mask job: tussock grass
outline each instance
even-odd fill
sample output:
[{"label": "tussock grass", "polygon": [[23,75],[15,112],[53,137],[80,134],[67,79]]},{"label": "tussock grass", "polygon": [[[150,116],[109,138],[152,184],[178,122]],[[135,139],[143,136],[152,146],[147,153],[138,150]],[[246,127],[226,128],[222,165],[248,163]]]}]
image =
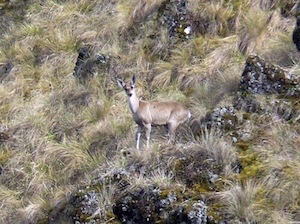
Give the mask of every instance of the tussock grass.
[{"label": "tussock grass", "polygon": [[213,130],[205,130],[201,137],[199,145],[200,149],[204,151],[212,158],[216,161],[219,166],[223,168],[225,175],[228,175],[232,173],[232,164],[236,162],[237,157],[237,153],[234,147],[219,134],[217,130],[211,129]]},{"label": "tussock grass", "polygon": [[[0,126],[8,129],[10,138],[0,146],[0,163],[2,170],[0,177],[0,199],[1,203],[0,222],[7,223],[37,222],[46,219],[50,211],[79,185],[88,183],[93,175],[102,175],[104,171],[121,168],[130,172],[132,186],[146,186],[155,184],[163,188],[178,184],[169,168],[176,153],[187,153],[191,150],[202,150],[223,167],[225,183],[233,182],[220,194],[233,221],[249,223],[265,221],[284,223],[295,219],[299,214],[299,124],[278,124],[275,118],[265,122],[255,121],[256,117],[250,117],[251,133],[264,133],[251,142],[256,146],[250,149],[264,161],[264,171],[255,181],[237,182],[232,175],[232,164],[241,152],[225,137],[214,131],[205,131],[200,139],[195,139],[187,125],[178,128],[175,146],[168,146],[164,128],[153,129],[149,151],[145,149],[143,135],[141,151],[134,149],[136,126],[133,121],[126,97],[116,84],[115,77],[128,78],[137,75],[138,96],[146,100],[174,100],[184,103],[191,111],[194,119],[203,117],[209,110],[230,98],[231,93],[237,90],[239,80],[248,54],[253,52],[262,55],[267,59],[288,68],[294,73],[299,74],[299,55],[292,42],[291,35],[295,21],[289,14],[289,0],[272,1],[258,0],[218,1],[188,0],[187,8],[192,27],[192,37],[186,41],[169,38],[168,27],[159,21],[159,9],[164,0],[64,1],[49,0],[45,1],[12,1],[11,5],[0,18],[0,65],[9,62],[13,65],[11,72],[0,82]],[[91,44],[91,52],[110,55],[112,61],[109,70],[96,70],[90,80],[82,86],[72,75],[79,48]],[[103,188],[99,198],[99,210],[96,215],[103,217],[113,204],[115,188],[111,185]]]},{"label": "tussock grass", "polygon": [[262,214],[258,211],[264,206],[265,200],[258,195],[264,193],[262,189],[264,185],[255,183],[250,181],[243,185],[233,185],[231,189],[227,191],[220,193],[220,196],[224,203],[228,204],[226,207],[228,214],[235,218],[235,222],[250,223],[254,223],[262,219]]},{"label": "tussock grass", "polygon": [[118,13],[117,16],[117,20],[120,28],[124,29],[125,28],[129,28],[135,24],[133,23],[140,23],[142,22],[159,8],[159,6],[165,1],[161,0],[152,0],[148,1],[142,0],[132,0],[130,1],[120,1],[116,8]]}]

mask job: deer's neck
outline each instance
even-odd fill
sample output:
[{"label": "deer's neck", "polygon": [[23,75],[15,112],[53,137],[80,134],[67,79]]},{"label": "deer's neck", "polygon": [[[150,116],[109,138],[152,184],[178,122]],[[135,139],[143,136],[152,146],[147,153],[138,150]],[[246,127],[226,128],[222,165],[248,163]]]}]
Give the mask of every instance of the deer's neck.
[{"label": "deer's neck", "polygon": [[136,113],[139,107],[139,101],[137,96],[135,92],[134,92],[130,98],[129,96],[129,105],[132,112],[132,113]]}]

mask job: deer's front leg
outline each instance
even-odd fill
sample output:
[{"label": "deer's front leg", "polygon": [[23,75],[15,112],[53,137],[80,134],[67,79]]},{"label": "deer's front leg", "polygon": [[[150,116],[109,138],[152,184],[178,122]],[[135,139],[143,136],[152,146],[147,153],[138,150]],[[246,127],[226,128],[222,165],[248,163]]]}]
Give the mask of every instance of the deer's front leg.
[{"label": "deer's front leg", "polygon": [[136,135],[136,149],[138,149],[139,151],[140,138],[142,130],[143,127],[139,125],[138,126],[138,127]]},{"label": "deer's front leg", "polygon": [[146,128],[145,132],[146,131],[147,144],[147,148],[149,148],[150,135],[151,131],[151,124],[145,124],[145,130]]}]

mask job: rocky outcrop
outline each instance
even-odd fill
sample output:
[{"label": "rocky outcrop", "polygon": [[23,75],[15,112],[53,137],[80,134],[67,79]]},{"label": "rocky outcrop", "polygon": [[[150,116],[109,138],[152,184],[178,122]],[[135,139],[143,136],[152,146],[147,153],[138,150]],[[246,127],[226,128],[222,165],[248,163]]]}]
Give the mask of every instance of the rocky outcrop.
[{"label": "rocky outcrop", "polygon": [[[203,200],[191,201],[193,200],[185,200],[183,192],[179,190],[161,189],[155,186],[151,186],[144,188],[140,187],[133,190],[124,192],[117,200],[113,210],[114,213],[121,223],[131,224],[148,223],[164,223],[168,224],[175,223],[182,223],[201,224],[208,223],[207,210],[207,206]],[[186,199],[190,196],[186,195]]]},{"label": "rocky outcrop", "polygon": [[[89,189],[85,188],[78,191],[67,198],[66,201],[62,201],[56,205],[56,207],[51,211],[47,220],[43,220],[44,223],[65,223],[88,224],[95,224],[100,221],[100,217],[99,202],[98,195],[97,191],[93,189]],[[39,223],[43,221],[39,220]]]},{"label": "rocky outcrop", "polygon": [[259,113],[263,111],[262,106],[259,101],[255,98],[255,96],[249,94],[247,95],[240,93],[238,93],[233,102],[233,107],[237,110],[239,111],[242,110],[248,113]]},{"label": "rocky outcrop", "polygon": [[85,192],[82,190],[78,192],[78,193],[73,199],[72,197],[71,203],[74,207],[74,212],[73,221],[76,223],[92,224],[96,224],[96,222],[99,218],[98,210],[98,206],[99,202],[97,193],[94,191]]},{"label": "rocky outcrop", "polygon": [[106,192],[109,191],[110,186],[114,185],[116,189],[115,194],[119,195],[128,185],[129,173],[123,169],[119,169],[111,172],[104,176],[98,177],[91,181],[90,185],[84,186],[75,192],[68,198],[66,200],[59,203],[57,205],[51,212],[46,223],[70,223],[72,222],[78,224],[91,224],[102,223],[107,221],[108,217],[107,213],[106,208],[99,206],[101,204],[100,199],[103,198],[102,192]]},{"label": "rocky outcrop", "polygon": [[201,124],[203,124],[207,127],[210,128],[214,127],[218,127],[222,128],[227,129],[227,130],[232,129],[237,126],[238,120],[235,109],[233,107],[229,106],[226,106],[222,107],[218,107],[214,109],[211,113],[208,113],[205,117],[201,119]]},{"label": "rocky outcrop", "polygon": [[168,30],[170,38],[171,37],[177,37],[181,38],[188,39],[192,33],[192,30],[191,25],[189,21],[187,9],[187,4],[188,4],[186,0],[168,0],[160,7],[159,11],[162,16],[162,24],[166,26]]},{"label": "rocky outcrop", "polygon": [[198,134],[206,128],[210,129],[212,128],[216,128],[224,130],[230,130],[235,129],[235,128],[238,124],[238,119],[237,117],[235,108],[231,106],[224,106],[222,107],[218,107],[214,108],[211,112],[207,113],[206,116],[199,120],[196,120],[192,123],[191,128],[194,134]]},{"label": "rocky outcrop", "polygon": [[[270,115],[286,120],[292,120],[299,116],[299,103],[297,100],[300,96],[300,77],[289,73],[277,66],[268,63],[256,55],[251,55],[247,60],[245,68],[242,77],[240,85],[242,92],[238,93],[233,102],[233,105],[236,110],[242,110],[248,113],[254,113]],[[273,94],[273,97],[265,97],[264,94]]]},{"label": "rocky outcrop", "polygon": [[241,90],[253,94],[284,94],[288,96],[296,97],[300,97],[300,82],[299,78],[292,74],[287,73],[281,68],[277,66],[268,63],[256,55],[250,55],[247,60],[245,68],[242,75],[240,86]]},{"label": "rocky outcrop", "polygon": [[238,94],[235,99],[233,105],[236,110],[241,110],[247,113],[253,114],[254,113],[262,115],[271,115],[287,121],[292,120],[299,116],[299,110],[300,106],[298,101],[293,99],[275,98],[259,98],[259,96]]},{"label": "rocky outcrop", "polygon": [[[167,224],[180,223],[200,224],[211,223],[226,223],[227,218],[223,207],[212,198],[209,197],[209,189],[205,187],[203,183],[199,184],[195,183],[187,188],[177,185],[166,187],[158,187],[157,185],[137,186],[131,186],[128,181],[130,178],[130,173],[123,169],[119,169],[93,180],[90,185],[82,187],[71,195],[65,201],[61,201],[50,213],[44,223],[68,223],[87,224],[104,223],[114,221],[111,223],[137,224],[142,223],[163,223]],[[200,175],[205,175],[200,180],[215,181],[215,178],[210,171],[214,171],[210,164],[216,164],[205,157],[202,159],[198,157],[199,161],[203,162],[207,160],[205,164],[200,166],[194,172],[200,171],[201,167],[204,168]],[[113,199],[114,203],[112,207],[112,212],[108,211],[107,207],[103,207],[103,202],[99,201],[108,195],[102,193],[113,185],[114,186]],[[208,175],[203,173],[208,171]],[[181,166],[176,162],[178,167]],[[183,175],[182,178],[187,178]],[[195,154],[193,160],[195,161]]]},{"label": "rocky outcrop", "polygon": [[108,70],[110,62],[110,57],[106,55],[100,54],[93,54],[90,46],[84,46],[79,49],[79,50],[77,59],[73,73],[73,74],[80,82],[84,82],[93,76],[93,73],[97,70],[95,69],[100,69],[106,71]]},{"label": "rocky outcrop", "polygon": [[[191,126],[193,133],[197,135],[201,133],[205,128],[217,128],[226,131],[231,130],[235,130],[244,123],[243,118],[238,119],[237,112],[239,111],[248,114],[244,116],[249,116],[254,113],[256,114],[272,116],[276,118],[283,119],[287,121],[296,121],[300,115],[299,111],[300,83],[300,77],[289,73],[285,71],[280,67],[268,63],[257,55],[250,55],[247,60],[240,82],[240,91],[236,93],[231,105],[221,107],[217,107],[207,114],[204,118],[194,121]],[[273,98],[269,96],[273,94]]]}]

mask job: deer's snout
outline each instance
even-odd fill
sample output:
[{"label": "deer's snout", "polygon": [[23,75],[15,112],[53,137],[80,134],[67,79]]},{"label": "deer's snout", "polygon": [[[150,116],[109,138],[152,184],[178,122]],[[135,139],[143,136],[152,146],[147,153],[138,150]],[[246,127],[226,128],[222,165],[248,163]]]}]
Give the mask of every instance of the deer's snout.
[{"label": "deer's snout", "polygon": [[124,88],[127,95],[127,96],[131,97],[133,94],[134,88],[132,87],[128,87],[130,88]]}]

